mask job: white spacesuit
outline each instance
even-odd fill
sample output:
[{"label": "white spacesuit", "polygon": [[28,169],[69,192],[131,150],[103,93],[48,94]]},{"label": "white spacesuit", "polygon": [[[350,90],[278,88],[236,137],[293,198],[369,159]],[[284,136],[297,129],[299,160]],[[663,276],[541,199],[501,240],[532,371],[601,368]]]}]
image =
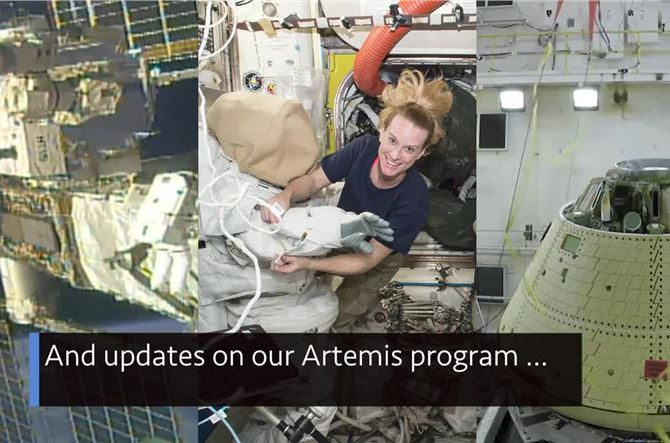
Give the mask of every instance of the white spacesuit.
[{"label": "white spacesuit", "polygon": [[[200,208],[200,236],[206,242],[199,255],[199,332],[231,329],[244,317],[244,324],[258,324],[268,332],[326,332],[334,322],[338,313],[338,300],[325,282],[315,277],[313,271],[302,271],[291,274],[274,273],[269,269],[270,262],[282,254],[311,256],[324,255],[332,249],[347,247],[370,253],[373,247],[365,240],[371,236],[392,239],[389,223],[370,213],[356,215],[327,204],[326,198],[317,198],[286,210],[268,206],[266,201],[275,195],[292,179],[305,174],[314,168],[319,152],[305,112],[298,104],[275,97],[241,93],[224,94],[213,106],[207,117],[208,128],[215,136],[201,134],[199,138]],[[254,425],[244,431],[245,442],[283,442],[281,434],[271,425]],[[325,434],[337,408],[331,407],[323,410],[323,415],[312,423]],[[267,206],[281,221],[276,224],[267,224],[261,220],[259,206]],[[300,411],[288,409],[286,418],[300,416]]]},{"label": "white spacesuit", "polygon": [[200,236],[207,244],[200,252],[199,266],[200,306],[200,332],[228,329],[236,324],[260,284],[262,295],[248,312],[244,324],[260,324],[267,332],[284,332],[327,331],[337,317],[338,301],[325,282],[315,278],[310,270],[287,275],[273,272],[269,269],[270,262],[282,254],[310,256],[324,255],[333,249],[347,247],[370,253],[371,247],[366,239],[374,235],[388,240],[392,233],[387,222],[372,214],[352,214],[330,205],[324,198],[316,198],[283,212],[283,208],[270,208],[282,220],[276,224],[267,224],[261,220],[259,208],[280,191],[278,186],[310,171],[315,166],[319,151],[306,114],[299,104],[276,97],[255,95],[247,93],[224,94],[212,107],[207,118],[209,130],[215,135],[199,136],[200,186],[199,194],[200,216]]}]

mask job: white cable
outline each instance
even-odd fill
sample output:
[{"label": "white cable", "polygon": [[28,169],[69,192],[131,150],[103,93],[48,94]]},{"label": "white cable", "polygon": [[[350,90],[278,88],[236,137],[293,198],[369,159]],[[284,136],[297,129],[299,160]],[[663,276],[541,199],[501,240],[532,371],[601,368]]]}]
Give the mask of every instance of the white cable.
[{"label": "white cable", "polygon": [[222,410],[217,411],[212,407],[210,406],[209,408],[220,420],[227,428],[236,443],[241,443],[241,442],[237,434],[234,430],[230,424],[226,419],[226,415],[224,415],[223,410],[228,409],[227,407],[220,409]]},{"label": "white cable", "polygon": [[[366,424],[371,421],[380,418],[393,414],[391,410],[385,409],[379,409],[375,411],[360,418],[356,420],[359,424]],[[329,432],[330,432],[338,428],[348,424],[348,423],[342,420],[333,423],[329,428]]]},{"label": "white cable", "polygon": [[[260,297],[262,288],[261,283],[260,267],[257,258],[244,244],[239,238],[232,236],[226,228],[224,222],[224,210],[228,208],[236,207],[245,195],[248,188],[249,184],[245,183],[241,188],[237,195],[232,197],[227,202],[214,202],[212,203],[200,201],[200,205],[219,207],[219,223],[224,236],[232,242],[246,255],[250,258],[254,265],[256,280],[256,289],[253,297],[248,303],[242,313],[235,326],[226,332],[231,333],[237,332],[248,315],[253,305]],[[225,171],[209,183],[210,187],[213,182],[230,173],[230,171]]]},{"label": "white cable", "polygon": [[[229,0],[228,5],[231,10],[232,32],[224,44],[219,48],[212,53],[207,55],[203,55],[201,51],[199,51],[199,60],[204,61],[209,59],[219,54],[227,48],[227,47],[232,41],[236,33],[237,27],[237,18],[238,16],[235,3],[234,1]],[[209,3],[213,0],[208,0]],[[205,25],[207,27],[207,21]]]},{"label": "white cable", "polygon": [[232,427],[227,420],[221,420],[228,429],[230,433],[233,437],[236,443],[241,443],[241,441],[239,439],[239,438],[235,432]]},{"label": "white cable", "polygon": [[[199,204],[210,207],[218,207],[222,206],[229,207],[235,206],[238,213],[251,229],[271,235],[273,235],[279,232],[279,224],[283,216],[274,206],[259,198],[252,195],[247,196],[258,204],[267,208],[278,220],[276,229],[268,230],[257,225],[243,214],[238,205],[241,200],[245,197],[250,185],[249,183],[240,183],[239,177],[232,175],[231,171],[225,171],[210,181],[203,189],[199,196]],[[230,174],[236,181],[237,186],[240,190],[237,196],[232,197],[230,201],[218,201],[213,194],[213,185]],[[210,201],[202,200],[209,190]]]},{"label": "white cable", "polygon": [[[219,223],[224,236],[232,242],[246,255],[250,258],[254,265],[254,269],[256,278],[256,288],[253,296],[245,307],[234,327],[226,332],[229,333],[235,333],[239,330],[253,306],[260,297],[262,288],[260,269],[257,257],[249,250],[239,238],[232,236],[226,228],[224,222],[224,209],[236,207],[240,213],[238,203],[245,197],[250,184],[246,183],[240,184],[238,177],[234,177],[240,190],[237,194],[230,197],[225,201],[217,201],[212,192],[212,185],[225,176],[231,175],[231,171],[226,171],[216,177],[203,189],[203,193],[198,197],[202,197],[207,190],[212,198],[211,202],[199,200],[200,205],[219,208]],[[253,228],[256,226],[243,216],[243,219]],[[264,202],[276,216],[281,217],[281,214],[276,214],[275,210]],[[209,144],[206,148],[209,149]]]},{"label": "white cable", "polygon": [[261,279],[260,268],[257,257],[250,251],[248,249],[241,240],[231,235],[227,230],[223,222],[223,212],[224,208],[220,208],[220,212],[219,223],[224,235],[252,260],[254,266],[256,281],[256,290],[254,295],[247,304],[234,327],[226,332],[229,333],[233,333],[237,332],[248,315],[252,307],[260,297],[261,293]]},{"label": "white cable", "polygon": [[[209,182],[203,189],[199,196],[201,200],[208,190],[211,198],[211,202],[202,202],[202,204],[209,206],[216,206],[221,205],[230,206],[231,203],[216,201],[213,191],[213,185],[221,179],[229,175],[235,179],[237,187],[240,189],[238,196],[233,199],[237,205],[246,194],[250,186],[250,183],[240,183],[240,179],[230,171],[226,171],[221,174]],[[274,206],[269,204],[265,201],[257,197],[252,195],[247,196],[258,204],[267,208],[281,221],[282,215]],[[270,231],[257,226],[247,218],[238,208],[238,211],[240,215],[251,228],[265,233],[274,234],[278,231],[278,227],[276,230]],[[207,146],[208,150],[209,153],[209,146]]]},{"label": "white cable", "polygon": [[207,407],[208,408],[202,407],[198,410],[209,409],[215,413],[211,415],[205,419],[199,422],[198,425],[202,425],[204,423],[208,421],[211,421],[212,417],[215,415],[221,419],[222,417],[217,413],[220,412],[225,412],[228,408],[227,406],[223,407],[218,411],[214,410],[211,406]]},{"label": "white cable", "polygon": [[343,413],[338,409],[337,411],[336,409],[336,415],[339,419],[348,424],[355,427],[367,432],[371,431],[372,429],[373,428],[368,425],[360,422],[348,416]]},{"label": "white cable", "polygon": [[[231,235],[223,223],[224,217],[224,210],[228,208],[237,207],[238,213],[250,228],[266,233],[273,234],[280,229],[269,231],[257,226],[244,216],[238,206],[239,202],[245,197],[249,187],[249,183],[240,184],[239,177],[234,177],[240,190],[238,194],[225,201],[218,201],[213,194],[213,185],[227,175],[231,175],[229,170],[212,179],[205,187],[199,196],[198,204],[206,206],[219,208],[219,223],[222,231],[226,237],[251,259],[254,265],[256,280],[256,287],[254,295],[247,304],[234,327],[226,333],[235,333],[239,330],[253,306],[260,297],[262,291],[260,268],[257,257],[247,248],[241,240]],[[198,60],[203,61],[213,57],[225,50],[235,36],[237,25],[237,14],[235,2],[228,0],[228,5],[231,10],[232,32],[222,47],[208,55],[204,54],[209,34],[208,30],[212,27],[211,20],[212,0],[208,0],[206,11],[205,23],[202,41],[198,51]],[[208,165],[211,171],[215,172],[215,167],[210,150],[208,138],[205,105],[205,97],[199,84],[198,89],[200,99],[199,114],[202,127],[203,142],[206,143]],[[282,214],[278,214],[276,209],[265,202],[253,196],[250,196],[255,202],[267,208],[280,220]],[[228,423],[223,420],[238,443],[237,437]],[[206,192],[209,193],[210,201],[203,200]],[[228,16],[227,11],[224,18]]]},{"label": "white cable", "polygon": [[224,13],[221,19],[220,19],[216,22],[208,26],[206,25],[198,25],[198,28],[201,29],[205,30],[206,29],[207,30],[203,32],[209,32],[209,30],[218,26],[225,21],[228,17],[228,9],[227,4],[220,0],[219,0],[219,4],[223,6]]},{"label": "white cable", "polygon": [[[211,27],[212,1],[213,0],[208,0],[205,11],[205,22],[204,29],[210,30]],[[209,35],[208,31],[202,33],[203,35],[202,40],[198,49],[198,57],[200,58],[204,51],[205,50]]]},{"label": "white cable", "polygon": [[200,203],[209,206],[215,206],[213,207],[224,206],[231,207],[234,205],[238,204],[245,195],[250,185],[249,183],[240,184],[239,177],[233,176],[236,181],[237,188],[240,190],[237,196],[231,197],[230,201],[220,201],[216,200],[212,190],[214,184],[226,176],[232,175],[230,171],[225,171],[214,178],[206,185],[198,196],[201,201],[208,190],[211,198],[210,202],[205,201]]}]

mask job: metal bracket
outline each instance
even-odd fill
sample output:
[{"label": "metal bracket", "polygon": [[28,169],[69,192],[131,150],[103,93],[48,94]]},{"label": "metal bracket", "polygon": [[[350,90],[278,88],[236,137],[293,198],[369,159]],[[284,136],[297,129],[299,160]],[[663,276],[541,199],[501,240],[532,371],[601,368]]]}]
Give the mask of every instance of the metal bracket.
[{"label": "metal bracket", "polygon": [[392,22],[390,26],[390,31],[393,32],[399,27],[403,26],[406,27],[411,25],[411,17],[400,13],[399,4],[391,4],[389,8],[390,15],[392,16]]}]

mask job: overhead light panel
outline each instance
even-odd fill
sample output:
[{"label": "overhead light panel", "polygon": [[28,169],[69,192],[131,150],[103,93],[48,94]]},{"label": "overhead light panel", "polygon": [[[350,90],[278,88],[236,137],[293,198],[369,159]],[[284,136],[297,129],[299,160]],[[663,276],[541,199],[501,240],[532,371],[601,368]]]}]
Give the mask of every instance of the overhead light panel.
[{"label": "overhead light panel", "polygon": [[523,111],[525,110],[524,92],[519,89],[508,89],[504,90],[501,90],[499,95],[500,101],[501,110],[506,112]]},{"label": "overhead light panel", "polygon": [[591,87],[581,87],[573,90],[573,101],[574,109],[579,111],[584,110],[598,110],[599,106],[599,93],[597,88]]}]

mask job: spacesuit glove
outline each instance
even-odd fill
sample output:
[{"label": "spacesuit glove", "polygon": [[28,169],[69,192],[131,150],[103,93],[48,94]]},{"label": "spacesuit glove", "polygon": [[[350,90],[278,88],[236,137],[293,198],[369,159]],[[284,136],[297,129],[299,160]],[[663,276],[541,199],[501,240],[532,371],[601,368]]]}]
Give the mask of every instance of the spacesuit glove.
[{"label": "spacesuit glove", "polygon": [[391,229],[389,222],[372,213],[365,212],[358,215],[355,219],[342,223],[340,227],[341,240],[342,246],[355,249],[366,254],[372,254],[374,248],[365,238],[372,237],[376,237],[384,241],[389,242],[393,242],[393,229]]}]

